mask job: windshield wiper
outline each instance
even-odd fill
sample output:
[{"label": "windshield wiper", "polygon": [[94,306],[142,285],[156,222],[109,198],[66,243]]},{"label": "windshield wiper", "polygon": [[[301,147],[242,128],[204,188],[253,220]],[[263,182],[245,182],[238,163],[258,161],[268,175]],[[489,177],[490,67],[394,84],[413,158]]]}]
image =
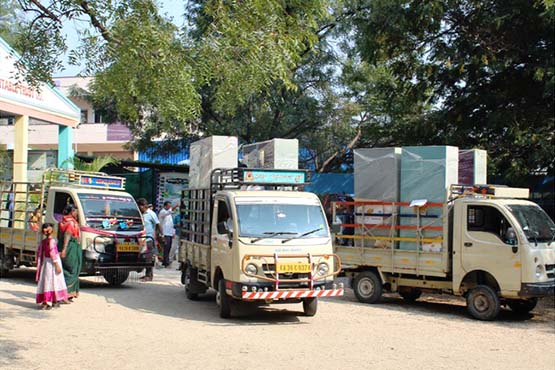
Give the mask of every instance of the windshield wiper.
[{"label": "windshield wiper", "polygon": [[538,245],[538,241],[537,237],[539,236],[539,232],[532,230],[527,226],[526,225],[523,229],[524,232],[528,239],[529,236],[532,237],[535,243],[535,247],[536,246]]},{"label": "windshield wiper", "polygon": [[277,232],[266,232],[262,233],[266,236],[256,238],[251,240],[251,243],[255,243],[260,240],[268,238],[272,238],[276,236],[283,235],[290,235],[297,234],[293,232],[279,231]]},{"label": "windshield wiper", "polygon": [[294,239],[301,238],[302,238],[309,235],[319,231],[323,229],[323,227],[321,227],[304,233],[294,237],[282,240],[282,243],[285,243]]}]

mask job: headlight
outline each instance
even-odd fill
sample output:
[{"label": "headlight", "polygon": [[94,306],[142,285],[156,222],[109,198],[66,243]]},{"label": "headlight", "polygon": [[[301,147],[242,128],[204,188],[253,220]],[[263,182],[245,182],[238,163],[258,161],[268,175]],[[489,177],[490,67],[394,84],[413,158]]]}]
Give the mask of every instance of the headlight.
[{"label": "headlight", "polygon": [[543,266],[541,265],[537,265],[536,268],[536,277],[540,278],[543,273]]},{"label": "headlight", "polygon": [[248,264],[247,264],[245,268],[245,272],[249,275],[256,275],[258,271],[256,264],[250,263]]},{"label": "headlight", "polygon": [[318,264],[317,271],[318,275],[322,276],[328,273],[329,269],[329,265],[325,262],[322,262]]},{"label": "headlight", "polygon": [[104,253],[105,251],[105,243],[102,241],[90,238],[86,238],[86,245],[89,250],[94,253]]}]

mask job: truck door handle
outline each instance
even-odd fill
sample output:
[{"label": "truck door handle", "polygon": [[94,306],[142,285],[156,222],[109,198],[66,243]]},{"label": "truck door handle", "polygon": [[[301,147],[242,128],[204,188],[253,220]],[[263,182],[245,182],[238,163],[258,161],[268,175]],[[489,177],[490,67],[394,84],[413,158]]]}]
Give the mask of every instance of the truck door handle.
[{"label": "truck door handle", "polygon": [[471,247],[473,244],[470,242],[465,242],[464,245],[466,247]]}]

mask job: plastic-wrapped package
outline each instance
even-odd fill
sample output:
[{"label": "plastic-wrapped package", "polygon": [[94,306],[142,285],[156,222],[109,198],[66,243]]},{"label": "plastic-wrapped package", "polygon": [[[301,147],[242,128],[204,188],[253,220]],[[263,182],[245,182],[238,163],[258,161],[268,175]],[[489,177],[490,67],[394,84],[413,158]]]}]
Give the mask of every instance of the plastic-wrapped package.
[{"label": "plastic-wrapped package", "polygon": [[[429,203],[444,203],[447,197],[448,187],[458,182],[458,171],[459,151],[457,147],[447,146],[420,146],[416,147],[403,147],[401,165],[400,202],[412,202],[416,200],[425,200]],[[440,229],[443,225],[443,207],[417,207],[400,207],[400,226],[417,226],[418,221],[421,226],[427,226]],[[436,250],[441,247],[441,242],[434,242],[431,240],[440,240],[444,232],[437,230],[423,230],[419,236],[414,229],[401,229],[400,238],[414,238],[418,237],[428,240],[424,243],[423,248]],[[416,243],[412,241],[400,241],[399,249],[412,250],[416,249]]]},{"label": "plastic-wrapped package", "polygon": [[195,189],[209,188],[210,184],[210,177],[213,169],[220,168],[234,168],[238,166],[238,142],[237,137],[229,136],[213,136],[191,143],[190,152],[189,187]]},{"label": "plastic-wrapped package", "polygon": [[487,154],[486,150],[474,149],[468,150],[460,150],[459,152],[458,183],[462,185],[487,184]]},{"label": "plastic-wrapped package", "polygon": [[278,138],[262,142],[245,145],[242,149],[243,157],[243,161],[248,168],[286,169],[298,169],[298,159],[299,147],[297,139],[283,139]]},{"label": "plastic-wrapped package", "polygon": [[355,197],[361,199],[375,199],[383,201],[395,202],[399,200],[399,183],[401,164],[401,148],[392,147],[390,148],[367,148],[354,150],[354,175]]}]

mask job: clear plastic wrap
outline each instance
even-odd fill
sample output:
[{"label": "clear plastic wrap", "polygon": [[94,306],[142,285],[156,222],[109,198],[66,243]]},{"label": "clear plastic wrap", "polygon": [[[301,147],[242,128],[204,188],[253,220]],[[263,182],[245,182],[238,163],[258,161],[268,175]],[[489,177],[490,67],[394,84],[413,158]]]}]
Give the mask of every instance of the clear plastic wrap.
[{"label": "clear plastic wrap", "polygon": [[245,145],[242,149],[243,157],[243,161],[248,168],[286,169],[298,169],[298,159],[299,147],[297,139],[283,139],[278,138],[262,142]]},{"label": "clear plastic wrap", "polygon": [[237,137],[229,136],[213,136],[191,143],[190,152],[189,187],[195,189],[209,188],[210,184],[210,178],[212,170],[218,168],[234,168],[238,166],[238,142]]},{"label": "clear plastic wrap", "polygon": [[[417,147],[403,147],[401,165],[400,202],[411,202],[418,199],[425,200],[429,203],[445,203],[449,186],[458,182],[459,151],[457,147],[447,146],[421,146]],[[443,225],[443,207],[400,207],[400,226],[416,226],[418,221],[420,227],[425,226],[440,229]],[[443,232],[438,230],[423,230],[419,236],[414,229],[401,229],[400,238],[414,238],[418,237],[426,240],[423,244],[423,250],[441,250]],[[416,243],[411,241],[402,241],[398,244],[400,249],[412,250],[416,249]]]},{"label": "clear plastic wrap", "polygon": [[359,199],[375,199],[393,202],[399,200],[399,187],[401,152],[401,148],[380,148],[354,149],[354,177],[355,197]]},{"label": "clear plastic wrap", "polygon": [[462,185],[487,184],[487,154],[486,150],[474,149],[468,150],[460,150],[459,152],[458,183]]}]

